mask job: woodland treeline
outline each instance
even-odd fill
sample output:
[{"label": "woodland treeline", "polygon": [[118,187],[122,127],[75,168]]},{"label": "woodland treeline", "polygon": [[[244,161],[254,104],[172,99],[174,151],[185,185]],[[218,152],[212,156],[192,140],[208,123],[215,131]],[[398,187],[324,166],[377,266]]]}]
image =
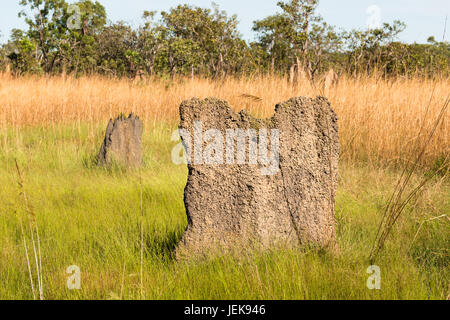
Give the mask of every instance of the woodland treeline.
[{"label": "woodland treeline", "polygon": [[256,41],[245,41],[238,30],[238,17],[229,15],[215,4],[210,8],[181,5],[163,12],[143,11],[143,24],[136,29],[123,22],[108,22],[106,9],[98,2],[84,0],[70,4],[63,0],[19,0],[24,10],[18,14],[27,24],[26,30],[14,29],[7,42],[0,47],[0,69],[9,70],[16,75],[31,74],[45,74],[50,75],[63,73],[77,75],[100,74],[119,77],[156,76],[203,76],[219,78],[229,75],[237,76],[266,73],[288,75],[293,79],[302,73],[313,80],[332,68],[335,72],[355,75],[376,73],[385,76],[415,76],[432,77],[449,75],[450,42],[438,41],[431,36],[426,44],[409,44],[398,41],[398,36],[407,26],[401,22],[384,23],[381,28],[373,29],[344,31],[328,24],[317,12],[318,0],[292,0],[278,3],[279,12],[253,23]]}]

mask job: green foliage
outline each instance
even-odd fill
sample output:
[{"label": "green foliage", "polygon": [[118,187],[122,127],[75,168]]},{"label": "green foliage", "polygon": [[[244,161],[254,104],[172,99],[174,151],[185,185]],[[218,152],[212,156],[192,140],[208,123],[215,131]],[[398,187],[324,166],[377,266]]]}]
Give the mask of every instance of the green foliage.
[{"label": "green foliage", "polygon": [[118,76],[132,75],[136,74],[141,58],[137,52],[138,50],[138,35],[136,31],[123,23],[116,23],[116,24],[104,27],[102,34],[97,37],[98,50],[97,53],[97,58],[99,66],[98,70],[99,72]]},{"label": "green foliage", "polygon": [[95,38],[101,31],[106,22],[106,13],[104,8],[100,3],[84,0],[77,2],[70,6],[63,0],[21,0],[20,4],[28,9],[20,12],[18,17],[23,17],[28,27],[28,31],[14,30],[10,41],[6,46],[12,48],[10,59],[16,71],[20,73],[28,72],[35,73],[42,70],[48,74],[66,71],[66,67],[71,71],[80,71],[84,73],[96,70],[96,62],[97,50]]},{"label": "green foliage", "polygon": [[295,77],[304,71],[312,82],[320,75],[332,68],[338,73],[360,74],[377,73],[383,76],[407,76],[416,75],[430,77],[449,75],[450,43],[436,41],[434,37],[430,37],[427,44],[406,44],[397,41],[398,36],[407,26],[401,22],[385,23],[381,28],[368,30],[337,31],[333,26],[328,25],[316,11],[318,0],[291,0],[279,2],[280,12],[254,22],[253,28],[258,41],[246,42],[238,31],[238,20],[236,16],[229,16],[215,4],[210,9],[181,4],[159,14],[151,10],[143,12],[144,24],[135,29],[122,22],[107,24],[106,9],[98,1],[82,0],[69,5],[65,0],[20,0],[20,4],[27,9],[19,13],[28,26],[28,30],[14,30],[8,42],[0,48],[0,69],[4,70],[7,64],[11,64],[14,73],[54,74],[66,72],[78,75],[96,73],[122,77],[127,76],[158,75],[162,77],[180,75],[198,75],[222,78],[227,75],[244,75],[269,72]]},{"label": "green foliage", "polygon": [[15,29],[12,32],[12,42],[2,48],[6,51],[5,52],[6,56],[17,74],[21,74],[29,72],[37,74],[41,73],[42,69],[36,58],[36,51],[37,47],[35,43],[30,40],[21,30]]},{"label": "green foliage", "polygon": [[333,27],[324,22],[321,16],[315,13],[318,4],[318,0],[292,0],[289,2],[279,2],[278,6],[282,9],[282,13],[276,14],[259,21],[255,21],[253,30],[257,32],[259,36],[259,41],[262,46],[269,54],[271,70],[283,70],[284,73],[289,69],[304,70],[312,81],[318,72],[323,71],[324,60],[329,59],[328,55],[338,52],[341,47],[341,40],[339,35],[335,31]]},{"label": "green foliage", "polygon": [[192,73],[196,73],[209,74],[215,76],[222,76],[236,70],[236,63],[240,60],[241,50],[246,48],[242,46],[242,41],[237,30],[237,16],[228,17],[225,11],[221,11],[215,4],[213,10],[185,5],[180,5],[167,12],[162,12],[162,22],[161,26],[164,36],[163,35],[169,70],[170,74],[177,73],[185,74]]}]

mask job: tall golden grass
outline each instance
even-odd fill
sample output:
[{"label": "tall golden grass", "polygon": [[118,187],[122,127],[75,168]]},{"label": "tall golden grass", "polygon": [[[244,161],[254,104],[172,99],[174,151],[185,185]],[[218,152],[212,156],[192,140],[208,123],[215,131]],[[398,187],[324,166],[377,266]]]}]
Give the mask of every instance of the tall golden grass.
[{"label": "tall golden grass", "polygon": [[[322,86],[315,87],[305,80],[293,86],[284,78],[273,76],[246,77],[241,79],[229,78],[223,81],[197,78],[186,78],[174,80],[149,79],[145,80],[111,79],[96,76],[79,78],[63,77],[29,77],[15,78],[7,74],[0,74],[0,125],[4,127],[15,127],[69,124],[77,122],[100,123],[122,112],[135,112],[150,126],[161,121],[176,122],[178,118],[178,107],[183,100],[193,97],[203,98],[213,96],[228,100],[235,110],[246,109],[260,117],[269,117],[273,112],[275,104],[296,96],[327,96],[338,115],[343,158],[352,159],[358,157],[370,161],[381,161],[397,163],[408,158],[408,153],[418,137],[419,128],[424,124],[425,129],[431,129],[450,91],[450,79],[431,80],[415,78],[411,79],[381,80],[375,76],[356,79],[343,76],[335,86],[324,90]],[[445,156],[450,150],[449,117],[447,113],[428,147],[423,160],[429,163]],[[428,131],[424,130],[419,138],[425,140]]]}]

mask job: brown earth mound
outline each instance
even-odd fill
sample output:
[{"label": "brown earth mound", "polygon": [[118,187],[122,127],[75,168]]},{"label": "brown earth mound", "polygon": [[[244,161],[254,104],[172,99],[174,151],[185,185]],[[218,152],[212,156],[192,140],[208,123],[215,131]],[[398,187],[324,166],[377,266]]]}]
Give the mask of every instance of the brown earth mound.
[{"label": "brown earth mound", "polygon": [[142,163],[142,141],[143,125],[141,121],[137,116],[130,114],[128,118],[122,115],[114,120],[110,120],[106,130],[105,138],[98,155],[98,164],[109,166],[114,162],[127,167],[139,167]]},{"label": "brown earth mound", "polygon": [[203,100],[195,99],[183,102],[180,107],[181,122],[180,134],[187,153],[189,174],[185,192],[185,203],[188,219],[188,227],[176,251],[177,257],[202,253],[213,248],[241,248],[255,244],[267,247],[279,244],[294,245],[316,245],[325,246],[335,243],[335,223],[334,212],[339,152],[337,116],[326,99],[322,97],[314,99],[299,97],[277,105],[273,118],[263,120],[254,118],[243,111],[237,114],[231,109],[226,101],[211,98]]}]

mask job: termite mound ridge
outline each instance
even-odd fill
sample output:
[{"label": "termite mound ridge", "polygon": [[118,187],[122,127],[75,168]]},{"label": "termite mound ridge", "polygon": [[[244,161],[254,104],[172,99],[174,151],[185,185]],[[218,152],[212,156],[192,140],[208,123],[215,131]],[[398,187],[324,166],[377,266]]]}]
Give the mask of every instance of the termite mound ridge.
[{"label": "termite mound ridge", "polygon": [[98,166],[109,166],[116,163],[126,167],[140,167],[142,164],[142,143],[143,125],[139,117],[132,113],[127,117],[122,114],[115,119],[110,119],[106,130],[105,137],[99,152],[97,159]]},{"label": "termite mound ridge", "polygon": [[[212,129],[226,135],[226,131],[231,129],[256,130],[279,130],[279,140],[277,153],[278,161],[276,170],[271,174],[261,174],[266,164],[261,163],[253,164],[199,164],[190,160],[188,164],[189,174],[184,196],[188,225],[187,229],[176,250],[177,258],[206,252],[214,248],[230,248],[238,246],[245,248],[255,244],[267,247],[279,244],[290,245],[308,245],[327,246],[335,244],[335,201],[339,153],[338,120],[327,99],[323,97],[312,98],[298,97],[277,105],[273,116],[268,119],[256,119],[243,110],[236,114],[226,101],[213,98],[201,100],[196,98],[183,102],[180,107],[180,129],[193,135],[197,123],[201,122],[202,134]],[[195,153],[195,147],[189,146],[195,138],[188,139],[181,137],[188,153]],[[208,141],[201,141],[203,151],[208,148]]]}]

